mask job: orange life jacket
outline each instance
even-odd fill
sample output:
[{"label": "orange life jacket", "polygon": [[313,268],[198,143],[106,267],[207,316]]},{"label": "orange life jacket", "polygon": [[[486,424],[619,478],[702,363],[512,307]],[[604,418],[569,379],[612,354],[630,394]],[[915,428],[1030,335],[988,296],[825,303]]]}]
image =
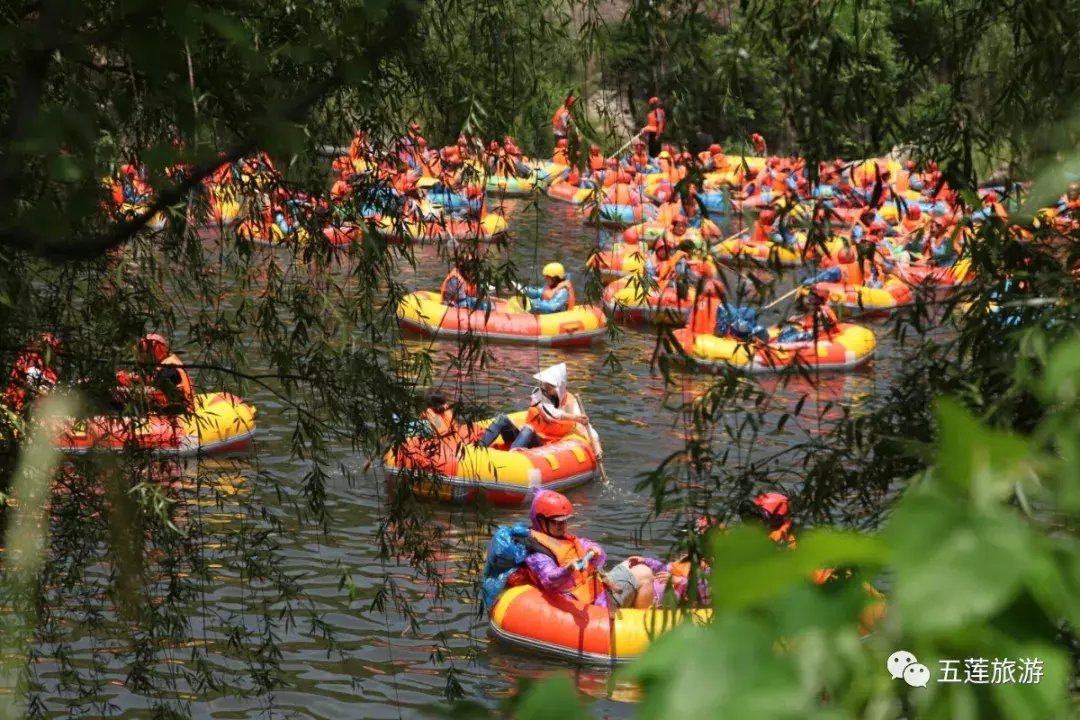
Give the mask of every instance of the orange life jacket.
[{"label": "orange life jacket", "polygon": [[195,408],[194,404],[195,394],[193,383],[189,374],[180,358],[174,354],[170,354],[158,364],[162,367],[175,367],[180,378],[180,383],[177,389],[181,392],[187,412],[193,412]]},{"label": "orange life jacket", "polygon": [[787,519],[781,527],[769,533],[769,539],[779,544],[785,544],[791,549],[796,549],[797,545],[797,541],[795,536],[791,530],[791,521]]},{"label": "orange life jacket", "polygon": [[[533,539],[552,554],[556,563],[561,567],[571,562],[584,559],[588,552],[580,539],[570,536],[563,538],[556,538],[532,529],[530,533]],[[583,572],[573,568],[572,575],[574,586],[569,591],[575,598],[585,603],[592,604],[603,592],[603,587],[596,573],[592,572]],[[539,581],[534,579],[534,583],[540,587]]]},{"label": "orange life jacket", "polygon": [[461,284],[464,292],[467,297],[476,297],[478,293],[478,289],[476,283],[466,280],[456,267],[453,267],[444,280],[441,287],[441,297],[443,302],[450,301],[457,301],[456,297],[448,297],[449,293],[449,284],[452,279],[457,278]]},{"label": "orange life jacket", "polygon": [[605,159],[600,153],[592,154],[591,152],[588,158],[590,171],[595,172],[599,172],[604,170],[606,163]]},{"label": "orange life jacket", "polygon": [[696,334],[714,335],[716,326],[716,316],[721,303],[721,299],[703,293],[697,297],[693,311],[691,326],[692,332]]},{"label": "orange life jacket", "polygon": [[348,196],[351,191],[351,186],[346,181],[339,179],[333,184],[331,191],[331,197],[336,200],[339,200]]},{"label": "orange life jacket", "polygon": [[565,279],[553,287],[544,287],[541,293],[541,298],[545,300],[550,300],[560,290],[565,289],[568,293],[567,311],[575,307],[576,302],[574,290],[572,283]]},{"label": "orange life jacket", "polygon": [[771,223],[765,223],[759,217],[755,222],[751,239],[754,243],[767,242],[771,233],[775,231],[774,225]]},{"label": "orange life jacket", "polygon": [[815,326],[815,318],[818,327],[823,331],[828,331],[836,327],[838,323],[838,319],[832,308],[827,305],[822,305],[814,311],[807,312],[802,319],[802,328],[808,331],[812,331]]},{"label": "orange life jacket", "polygon": [[674,251],[669,251],[669,257],[665,260],[661,260],[655,257],[655,264],[657,275],[657,282],[665,282],[674,275],[677,266],[680,260],[690,258],[684,251],[678,250]]},{"label": "orange life jacket", "polygon": [[566,136],[568,129],[568,122],[570,115],[570,111],[565,105],[561,105],[555,112],[552,119],[552,126],[554,134]]},{"label": "orange life jacket", "polygon": [[449,408],[441,412],[437,412],[431,408],[426,408],[423,413],[423,417],[432,427],[437,437],[444,437],[455,433],[453,410]]},{"label": "orange life jacket", "polygon": [[[540,409],[539,405],[531,405],[528,410],[525,424],[532,428],[544,442],[553,442],[575,432],[577,428],[577,423],[569,420],[550,418]],[[560,406],[561,411],[571,407],[575,413],[580,407],[576,399],[571,393],[567,392]]]},{"label": "orange life jacket", "polygon": [[657,108],[648,112],[646,128],[646,132],[654,133],[658,138],[666,130],[666,114],[663,108]]},{"label": "orange life jacket", "polygon": [[570,164],[568,153],[566,148],[556,147],[553,152],[552,160],[554,164],[569,166]]}]

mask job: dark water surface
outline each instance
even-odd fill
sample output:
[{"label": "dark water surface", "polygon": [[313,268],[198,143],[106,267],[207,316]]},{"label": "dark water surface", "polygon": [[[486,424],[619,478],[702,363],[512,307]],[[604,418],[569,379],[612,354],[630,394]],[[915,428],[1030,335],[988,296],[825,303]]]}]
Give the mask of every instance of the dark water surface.
[{"label": "dark water surface", "polygon": [[[568,667],[583,691],[600,698],[595,712],[610,717],[631,717],[636,688],[620,685],[609,698],[607,669],[578,668],[492,643],[476,604],[454,597],[437,602],[412,568],[378,560],[375,537],[387,492],[379,474],[370,473],[351,483],[341,471],[332,469],[326,498],[333,525],[327,535],[296,519],[295,500],[309,464],[289,457],[292,421],[283,403],[266,390],[247,398],[258,407],[257,465],[278,479],[276,488],[255,480],[251,466],[223,474],[239,494],[252,493],[294,531],[279,537],[281,562],[313,600],[323,622],[333,630],[334,648],[308,637],[303,619],[297,627],[278,627],[278,645],[289,686],[267,701],[235,700],[223,695],[177,694],[193,699],[192,712],[201,717],[397,718],[419,716],[424,705],[443,703],[447,665],[452,664],[468,698],[493,704],[510,692],[517,679]],[[526,347],[495,347],[493,366],[461,381],[475,398],[508,410],[524,408],[534,372],[555,362],[567,362],[571,389],[579,395],[603,442],[609,485],[597,482],[572,492],[577,533],[602,543],[613,560],[641,550],[662,555],[672,542],[663,521],[642,527],[651,501],[633,490],[637,478],[682,446],[679,418],[669,407],[691,398],[709,383],[704,377],[685,378],[671,397],[649,363],[656,339],[653,331],[628,328],[613,347],[622,368],[604,366],[608,343],[590,349],[561,351]],[[550,260],[561,261],[582,287],[584,262],[597,239],[597,231],[583,226],[575,208],[542,198],[538,207],[524,201],[508,202],[508,218],[517,238],[511,253],[523,277],[539,279],[539,269]],[[883,391],[893,370],[895,347],[882,332],[874,368],[856,374],[828,376],[817,389],[803,382],[779,389],[774,379],[760,381],[776,395],[776,417],[805,392],[812,393],[802,414],[809,419],[829,401],[848,400],[860,405]],[[447,535],[446,556],[439,558],[454,589],[470,590],[476,581],[460,567],[470,559],[480,560],[488,538],[478,527],[475,509],[438,508],[434,520]],[[72,650],[106,680],[101,696],[117,706],[122,717],[147,716],[147,702],[126,688],[124,665],[111,661],[88,641]],[[387,572],[409,596],[420,623],[420,636],[411,635],[401,615],[388,604],[384,612],[372,610],[373,590]],[[259,592],[223,568],[220,583],[204,602],[218,608],[249,608],[245,623],[257,625],[252,595]],[[410,288],[437,288],[447,270],[431,250],[422,251],[420,269],[402,276]],[[780,433],[761,438],[759,452],[770,452],[807,439],[792,423]],[[212,505],[201,510],[224,531],[252,520],[229,508]],[[344,445],[336,457],[346,468],[360,469],[365,461]],[[360,588],[360,598],[351,602],[339,585],[343,572]],[[494,510],[496,523],[525,518],[525,511]],[[451,649],[441,662],[433,661],[438,633]],[[47,662],[36,669],[47,686],[55,674]],[[454,342],[439,342],[434,346],[447,358],[455,352]],[[57,717],[70,715],[52,697],[49,707]],[[430,347],[428,340],[408,339],[412,348]],[[192,607],[192,618],[203,617],[203,607]],[[178,647],[175,661],[184,663],[185,652]],[[213,470],[221,460],[201,461]]]}]

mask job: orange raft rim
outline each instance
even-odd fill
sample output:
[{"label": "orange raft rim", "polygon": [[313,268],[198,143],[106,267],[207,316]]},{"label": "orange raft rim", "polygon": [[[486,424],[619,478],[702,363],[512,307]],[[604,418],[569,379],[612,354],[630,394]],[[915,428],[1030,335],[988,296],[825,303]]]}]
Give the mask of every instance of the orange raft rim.
[{"label": "orange raft rim", "polygon": [[403,297],[396,310],[399,323],[403,328],[431,337],[450,338],[471,334],[484,337],[489,340],[509,343],[534,344],[546,347],[574,347],[587,346],[602,339],[606,334],[606,317],[600,308],[589,305],[579,305],[567,311],[534,315],[526,311],[516,298],[508,300],[491,298],[492,307],[491,311],[453,307],[442,304],[440,293],[429,291],[415,291]]},{"label": "orange raft rim", "polygon": [[609,615],[609,610],[560,595],[552,595],[528,584],[509,588],[501,594],[492,608],[489,631],[501,641],[530,650],[592,664],[627,663],[642,655],[653,639],[682,622],[706,623],[711,619],[712,611],[708,609],[680,610],[658,608],[645,610],[622,608]]},{"label": "orange raft rim", "polygon": [[[495,506],[520,506],[527,502],[538,488],[562,492],[584,484],[599,476],[599,463],[588,439],[580,434],[572,434],[556,442],[529,449],[510,451],[500,438],[489,449],[475,445],[494,418],[460,427],[456,433],[440,438],[413,436],[384,455],[383,464],[391,489],[402,480],[410,482],[413,490],[421,499],[452,504],[465,504],[483,500]],[[526,411],[507,415],[519,428],[524,426]]]}]

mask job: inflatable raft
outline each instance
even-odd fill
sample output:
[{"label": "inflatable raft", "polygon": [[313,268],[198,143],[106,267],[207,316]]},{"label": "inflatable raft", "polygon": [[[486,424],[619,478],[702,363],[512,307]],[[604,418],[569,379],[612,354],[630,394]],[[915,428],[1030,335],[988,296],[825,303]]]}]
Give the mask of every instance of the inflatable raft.
[{"label": "inflatable raft", "polygon": [[585,216],[586,222],[595,223],[607,228],[619,228],[626,227],[655,220],[657,213],[657,207],[648,203],[632,205],[601,203],[596,210],[587,212]]},{"label": "inflatable raft", "polygon": [[625,322],[642,324],[685,325],[695,301],[695,291],[692,285],[686,289],[686,298],[679,298],[677,284],[671,283],[662,289],[654,283],[646,283],[644,279],[633,276],[614,281],[606,287],[602,296],[604,307],[614,319]]},{"label": "inflatable raft", "polygon": [[184,455],[230,451],[246,447],[255,432],[255,408],[228,392],[196,394],[194,413],[174,417],[159,415],[140,417],[101,416],[66,423],[58,429],[56,444],[64,452],[78,454],[93,450],[120,450],[128,448],[174,452]]},{"label": "inflatable raft", "polygon": [[442,304],[440,292],[416,291],[404,297],[396,309],[400,326],[433,337],[454,337],[471,333],[496,341],[535,344],[551,347],[586,346],[601,339],[606,332],[606,320],[603,312],[595,306],[580,305],[563,312],[533,315],[529,313],[517,298],[507,300],[491,298],[492,311],[452,307]]},{"label": "inflatable raft", "polygon": [[590,186],[582,186],[574,185],[564,180],[556,180],[550,184],[546,190],[546,194],[551,198],[576,205],[582,205],[593,199],[596,192],[594,188]]},{"label": "inflatable raft", "polygon": [[954,295],[957,290],[972,281],[971,262],[967,259],[961,259],[951,266],[941,267],[923,263],[897,264],[896,273],[915,289],[923,291],[929,300],[943,301]]},{"label": "inflatable raft", "polygon": [[537,651],[583,662],[605,664],[630,661],[640,656],[654,638],[678,624],[689,620],[700,623],[708,622],[712,610],[643,610],[624,608],[610,614],[608,609],[565,597],[548,594],[531,585],[522,585],[506,589],[491,609],[490,631],[503,641]]},{"label": "inflatable raft", "polygon": [[913,294],[911,287],[898,277],[889,276],[880,288],[840,283],[823,282],[815,284],[814,289],[828,291],[829,302],[849,315],[887,313],[912,304]]},{"label": "inflatable raft", "polygon": [[570,170],[569,166],[563,165],[550,160],[544,160],[531,162],[535,172],[537,186],[542,189],[547,188],[554,181],[560,178]]},{"label": "inflatable raft", "polygon": [[[492,505],[518,505],[528,502],[534,489],[543,488],[561,492],[588,482],[599,475],[599,463],[588,439],[582,435],[572,434],[557,442],[530,449],[509,451],[500,439],[489,449],[475,445],[493,419],[460,428],[457,433],[443,438],[413,437],[384,456],[384,465],[391,483],[400,482],[402,475],[414,478],[413,491],[426,499],[457,503],[475,502],[481,498]],[[510,413],[509,418],[520,428],[524,425],[526,412]]]},{"label": "inflatable raft", "polygon": [[[791,233],[795,241],[793,245],[785,245],[769,241],[754,241],[744,237],[727,240],[718,244],[714,251],[717,258],[732,261],[746,260],[762,265],[788,267],[800,266],[821,256],[821,249],[816,247],[806,248],[807,236],[806,231],[795,231]],[[826,247],[831,257],[843,246],[843,240],[835,236],[826,241]]]},{"label": "inflatable raft", "polygon": [[497,240],[507,233],[508,225],[506,219],[497,213],[490,213],[481,220],[451,217],[436,220],[422,221],[400,221],[385,215],[372,219],[378,233],[389,240],[400,240],[403,236],[411,240],[422,241],[440,241],[472,239],[488,242]]},{"label": "inflatable raft", "polygon": [[498,197],[522,197],[531,195],[537,188],[537,182],[535,173],[527,178],[520,178],[515,176],[497,175],[488,176],[486,183],[486,192],[490,195]]},{"label": "inflatable raft", "polygon": [[693,333],[690,328],[680,328],[672,333],[681,350],[669,348],[681,358],[683,353],[694,364],[709,369],[731,368],[749,374],[778,372],[797,364],[821,371],[843,371],[855,369],[871,362],[876,346],[876,339],[871,331],[861,326],[841,323],[831,334],[822,333],[816,340],[793,343],[777,343],[778,327],[770,328],[770,343],[740,341],[736,338]]}]

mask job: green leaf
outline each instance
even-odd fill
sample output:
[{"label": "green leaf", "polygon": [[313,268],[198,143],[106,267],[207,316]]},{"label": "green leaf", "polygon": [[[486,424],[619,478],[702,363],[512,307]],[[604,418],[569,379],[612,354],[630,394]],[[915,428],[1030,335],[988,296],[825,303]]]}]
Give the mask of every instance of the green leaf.
[{"label": "green leaf", "polygon": [[579,696],[576,689],[569,676],[564,673],[558,673],[538,683],[530,684],[523,693],[517,709],[517,716],[525,720],[570,720],[590,717],[585,704]]},{"label": "green leaf", "polygon": [[906,632],[933,632],[946,630],[987,618],[999,610],[1017,593],[1025,575],[1027,559],[1033,550],[1030,531],[1017,517],[1005,511],[975,513],[967,503],[923,490],[908,491],[886,529],[886,536],[892,549],[896,583],[890,597],[896,602]]},{"label": "green leaf", "polygon": [[937,406],[939,429],[939,453],[933,476],[947,481],[954,488],[968,490],[973,506],[987,507],[1011,496],[1014,482],[1023,475],[1026,479],[1029,450],[1027,442],[1010,434],[986,429],[954,399],[942,399]]},{"label": "green leaf", "polygon": [[795,552],[770,542],[759,528],[743,527],[718,535],[713,540],[712,578],[714,607],[730,609],[744,608],[776,596],[792,585],[807,582],[814,570],[840,565],[882,564],[887,556],[887,549],[879,538],[836,530],[815,530],[806,534]]}]

